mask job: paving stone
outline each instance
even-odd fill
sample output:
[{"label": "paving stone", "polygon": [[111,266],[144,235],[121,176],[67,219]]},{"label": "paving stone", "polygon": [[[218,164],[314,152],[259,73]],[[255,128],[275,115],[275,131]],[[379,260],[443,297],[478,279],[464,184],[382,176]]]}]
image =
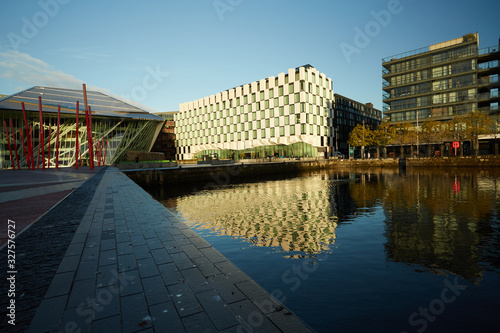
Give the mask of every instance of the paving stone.
[{"label": "paving stone", "polygon": [[228,305],[234,313],[239,316],[242,323],[239,324],[239,332],[261,332],[278,333],[282,331],[276,327],[252,302],[247,299]]},{"label": "paving stone", "polygon": [[186,283],[190,286],[191,290],[196,293],[209,290],[212,288],[209,284],[208,281],[203,275],[197,267],[193,267],[195,268],[185,269],[187,270],[182,270],[181,273]]},{"label": "paving stone", "polygon": [[118,256],[118,266],[119,272],[133,270],[137,269],[137,265],[136,260],[134,254],[124,254],[126,255],[122,255]]},{"label": "paving stone", "polygon": [[137,260],[138,267],[141,278],[145,278],[153,276],[157,276],[160,274],[156,265],[153,259],[149,258],[150,259],[145,259]]},{"label": "paving stone", "polygon": [[64,256],[58,268],[57,273],[61,273],[65,272],[76,271],[80,262],[80,255],[74,255],[70,256]]},{"label": "paving stone", "polygon": [[72,308],[74,309],[68,309],[64,312],[60,327],[59,332],[73,332],[90,333],[93,314],[93,309],[87,309],[85,310],[77,308],[78,309]]},{"label": "paving stone", "polygon": [[182,318],[183,323],[187,333],[199,333],[201,332],[206,333],[217,332],[217,330],[210,319],[206,313],[201,312]]},{"label": "paving stone", "polygon": [[117,254],[115,249],[111,250],[103,251],[100,253],[99,260],[99,266],[105,266],[118,263],[117,262]]},{"label": "paving stone", "polygon": [[65,254],[65,256],[72,256],[76,255],[81,256],[83,251],[84,245],[84,243],[82,242],[78,243],[74,243],[72,242],[69,246]]},{"label": "paving stone", "polygon": [[171,254],[171,257],[174,262],[178,268],[179,270],[191,268],[195,266],[194,264],[184,252],[181,252],[177,253]]},{"label": "paving stone", "polygon": [[168,252],[170,254],[182,252],[182,249],[180,245],[174,240],[171,240],[163,242],[164,246],[164,247]]},{"label": "paving stone", "polygon": [[29,328],[28,332],[32,332],[36,333],[41,332],[45,332],[58,331],[60,322],[61,322],[68,297],[68,296],[53,297],[55,298],[44,299],[40,304],[33,319],[32,323]]},{"label": "paving stone", "polygon": [[250,278],[244,273],[235,266],[235,265],[228,261],[225,261],[221,262],[215,263],[215,266],[223,273],[228,277],[230,281],[234,283],[246,281],[250,280]]},{"label": "paving stone", "polygon": [[143,292],[142,284],[141,281],[138,270],[131,270],[129,271],[121,272],[119,275],[120,286],[119,287],[121,296],[126,296]]},{"label": "paving stone", "polygon": [[199,236],[196,232],[191,229],[185,228],[187,229],[182,229],[180,230],[182,234],[188,238],[198,238]]},{"label": "paving stone", "polygon": [[205,277],[216,275],[221,273],[219,269],[209,260],[204,256],[200,257],[194,258],[192,260],[193,262],[196,266],[202,273]]},{"label": "paving stone", "polygon": [[92,246],[94,247],[85,247],[82,254],[81,260],[83,261],[98,260],[99,258],[99,248],[96,246]]},{"label": "paving stone", "polygon": [[227,261],[227,260],[225,257],[212,247],[208,248],[201,248],[200,251],[203,255],[209,259],[212,263],[215,263]]},{"label": "paving stone", "polygon": [[100,333],[119,332],[123,331],[122,329],[121,322],[121,318],[119,315],[117,316],[110,317],[99,320],[97,320],[92,322],[92,333]]},{"label": "paving stone", "polygon": [[170,299],[169,293],[165,285],[161,276],[156,276],[142,279],[142,283],[147,302],[150,307],[157,304],[164,303],[171,300]]},{"label": "paving stone", "polygon": [[49,298],[57,296],[65,295],[69,295],[74,278],[76,272],[66,272],[64,273],[60,273],[55,275],[52,281],[46,294],[45,293],[45,298]]},{"label": "paving stone", "polygon": [[72,308],[77,308],[83,304],[87,304],[93,297],[95,292],[96,287],[95,282],[95,276],[94,278],[83,280],[79,280],[74,282],[69,298],[67,308],[71,309]]},{"label": "paving stone", "polygon": [[[135,246],[143,245],[147,245],[146,244],[145,238],[142,235],[138,234],[134,235],[132,235],[130,236],[132,244]],[[139,233],[140,231],[138,230],[137,232]]]},{"label": "paving stone", "polygon": [[146,239],[147,244],[150,250],[161,249],[163,248],[163,245],[161,241],[156,235],[156,233],[155,232],[155,237],[153,238]]},{"label": "paving stone", "polygon": [[193,292],[186,283],[179,283],[179,284],[168,286],[168,290],[171,296],[173,302],[181,318],[187,316],[203,311],[203,309],[199,303]]},{"label": "paving stone", "polygon": [[133,251],[137,260],[142,259],[151,258],[151,252],[148,246],[146,245],[140,245],[138,246],[133,246]]},{"label": "paving stone", "polygon": [[174,263],[167,263],[169,264],[158,265],[158,269],[161,275],[166,286],[177,284],[183,281],[183,277],[178,269]]},{"label": "paving stone", "polygon": [[199,237],[196,237],[190,238],[191,241],[193,245],[195,245],[198,249],[207,248],[213,247],[207,242],[207,241],[202,238],[198,236]]},{"label": "paving stone", "polygon": [[153,319],[153,325],[156,332],[163,332],[168,331],[170,332],[181,333],[185,332],[185,330],[181,320],[178,315],[174,305],[172,301],[150,306],[150,312]]},{"label": "paving stone", "polygon": [[172,258],[170,256],[166,250],[167,249],[161,248],[160,249],[156,249],[151,251],[151,253],[153,257],[156,264],[159,265],[167,263],[173,262]]},{"label": "paving stone", "polygon": [[101,251],[112,250],[112,249],[116,249],[116,244],[115,239],[103,239],[101,242]]},{"label": "paving stone", "polygon": [[186,253],[189,258],[191,259],[204,256],[195,245],[191,244],[187,244],[189,245],[181,245],[182,250]]},{"label": "paving stone", "polygon": [[264,290],[253,281],[251,280],[242,282],[236,284],[236,287],[259,308],[259,310],[266,314],[276,312],[281,306],[277,300],[276,300]]},{"label": "paving stone", "polygon": [[118,255],[129,254],[133,254],[133,248],[132,244],[128,241],[124,242],[121,242],[117,243],[117,253]]},{"label": "paving stone", "polygon": [[191,241],[185,236],[181,233],[180,235],[173,235],[174,240],[180,245],[186,245],[191,244]]},{"label": "paving stone", "polygon": [[311,332],[312,330],[297,317],[289,314],[291,313],[287,310],[282,310],[269,314],[268,318],[283,331],[286,332],[294,333]]},{"label": "paving stone", "polygon": [[82,280],[91,278],[95,278],[96,274],[97,274],[98,262],[97,260],[90,260],[88,261],[81,261],[78,267],[77,274],[76,272],[75,280]]},{"label": "paving stone", "polygon": [[228,277],[223,274],[219,274],[208,278],[209,286],[217,291],[221,296],[224,300],[228,304],[246,299],[246,296],[236,286]]},{"label": "paving stone", "polygon": [[95,295],[95,306],[94,319],[96,320],[120,314],[120,303],[119,290],[116,285],[112,285],[97,289]]},{"label": "paving stone", "polygon": [[196,294],[197,299],[201,304],[211,320],[215,326],[218,330],[222,330],[239,324],[239,322],[234,314],[227,305],[219,294],[214,290],[210,290],[205,292]]},{"label": "paving stone", "polygon": [[152,327],[152,321],[147,319],[150,318],[150,314],[147,305],[144,294],[136,294],[124,297],[121,298],[121,308],[122,332],[135,332],[140,329],[144,329]]},{"label": "paving stone", "polygon": [[97,277],[97,281],[96,286],[99,288],[106,286],[110,286],[113,285],[118,287],[118,266],[116,265],[110,265],[106,266],[98,267]]}]

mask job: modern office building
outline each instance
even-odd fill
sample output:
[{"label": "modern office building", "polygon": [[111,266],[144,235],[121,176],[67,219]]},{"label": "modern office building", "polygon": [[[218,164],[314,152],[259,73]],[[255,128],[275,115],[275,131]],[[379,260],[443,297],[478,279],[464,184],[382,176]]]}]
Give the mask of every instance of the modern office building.
[{"label": "modern office building", "polygon": [[177,159],[201,158],[205,155],[223,158],[231,158],[281,156],[285,157],[322,156],[333,151],[335,143],[333,125],[333,95],[332,80],[308,64],[271,77],[240,86],[194,101],[180,104],[180,111],[175,115],[177,147]]},{"label": "modern office building", "polygon": [[499,86],[499,45],[479,50],[479,34],[475,33],[462,36],[458,38],[419,49],[387,57],[382,60],[383,72],[383,105],[384,116],[388,118],[390,122],[422,122],[426,119],[445,120],[450,120],[456,115],[462,115],[478,109],[493,114],[499,112],[498,106],[499,98],[498,90]]},{"label": "modern office building", "polygon": [[[0,168],[9,168],[13,165],[23,167],[28,165],[26,157],[29,149],[26,127],[33,147],[33,160],[31,164],[41,168],[44,164],[48,167],[54,167],[57,161],[60,166],[74,166],[77,159],[84,164],[89,164],[89,133],[92,133],[94,152],[93,158],[97,166],[99,161],[109,165],[126,158],[126,151],[149,151],[164,123],[165,119],[100,92],[88,91],[87,98],[91,111],[91,125],[88,132],[84,108],[83,90],[64,89],[37,86],[0,99]],[[22,102],[24,102],[26,114],[26,123],[23,115]],[[79,114],[77,123],[76,104],[79,100]],[[40,113],[39,96],[42,103]],[[60,116],[58,117],[58,107],[60,106]],[[78,145],[78,156],[75,154]]]},{"label": "modern office building", "polygon": [[174,116],[177,111],[157,113],[155,114],[159,116],[166,120],[164,125],[157,137],[153,146],[152,152],[161,152],[165,154],[165,159],[170,160],[175,160],[176,151],[175,142],[175,125]]},{"label": "modern office building", "polygon": [[334,124],[334,129],[336,133],[335,138],[335,149],[347,155],[349,147],[348,143],[349,135],[357,124],[363,124],[373,130],[382,122],[382,111],[374,108],[372,103],[361,103],[338,94],[334,94],[334,98],[335,102],[334,107],[335,111]]}]

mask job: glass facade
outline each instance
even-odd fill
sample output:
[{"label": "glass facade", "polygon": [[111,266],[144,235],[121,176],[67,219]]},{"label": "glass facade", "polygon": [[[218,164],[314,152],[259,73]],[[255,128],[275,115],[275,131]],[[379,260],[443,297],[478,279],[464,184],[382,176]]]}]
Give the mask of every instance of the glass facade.
[{"label": "glass facade", "polygon": [[[0,100],[0,145],[1,149],[0,158],[0,164],[2,168],[10,168],[14,162],[16,168],[19,161],[19,167],[28,167],[26,152],[29,148],[28,142],[32,142],[34,162],[30,164],[42,168],[45,160],[46,167],[55,167],[57,161],[60,167],[76,165],[76,144],[78,136],[79,157],[79,164],[89,165],[89,140],[83,100],[83,92],[78,90],[60,89],[41,87],[35,87],[14,95],[6,97]],[[163,118],[151,114],[143,110],[98,92],[88,91],[88,104],[91,109],[92,124],[91,128],[95,165],[97,165],[98,152],[105,164],[112,164],[124,159],[127,151],[150,151],[153,143],[164,122]],[[30,134],[28,140],[21,102],[25,105],[27,123]],[[77,131],[76,100],[83,102],[79,105],[78,126]],[[40,95],[42,103],[42,117],[40,117],[38,101]],[[61,106],[58,134],[58,106]],[[7,131],[3,123],[7,124]]]},{"label": "glass facade", "polygon": [[[226,156],[235,152],[235,156],[251,154],[262,156],[262,148],[267,157],[280,150],[287,156],[318,156],[318,152],[323,152],[332,147],[334,135],[333,129],[327,119],[333,116],[333,98],[332,81],[313,67],[306,65],[280,74],[276,77],[271,77],[230,89],[220,93],[191,102],[180,104],[180,111],[175,116],[178,159],[189,159],[198,158],[202,155],[218,154],[218,156]],[[298,145],[292,154],[293,144],[304,143],[298,149]]]}]

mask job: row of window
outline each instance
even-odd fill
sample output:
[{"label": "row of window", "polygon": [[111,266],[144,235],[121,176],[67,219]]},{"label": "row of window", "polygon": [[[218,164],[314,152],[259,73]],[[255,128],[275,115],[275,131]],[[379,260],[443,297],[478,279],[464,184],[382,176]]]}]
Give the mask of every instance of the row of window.
[{"label": "row of window", "polygon": [[189,139],[182,139],[178,141],[179,146],[189,146],[196,145],[220,143],[235,142],[244,140],[261,139],[280,137],[298,135],[324,135],[329,136],[333,131],[319,125],[305,124],[296,124],[298,125],[282,126],[275,128],[257,129],[234,133],[215,134],[210,136],[187,138]]},{"label": "row of window", "polygon": [[[462,115],[471,112],[476,109],[476,103],[469,103],[467,104],[463,104],[451,106],[437,107],[429,108],[418,110],[418,119],[421,121],[431,118],[452,117],[456,115]],[[417,111],[407,111],[405,112],[397,112],[390,115],[391,119],[391,122],[410,121],[415,121],[417,116]]]}]

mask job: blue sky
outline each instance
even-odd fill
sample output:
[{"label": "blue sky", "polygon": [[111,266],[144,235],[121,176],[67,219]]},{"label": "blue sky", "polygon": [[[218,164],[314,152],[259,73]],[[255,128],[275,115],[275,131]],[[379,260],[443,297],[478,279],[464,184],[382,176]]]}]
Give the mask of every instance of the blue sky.
[{"label": "blue sky", "polygon": [[[278,74],[309,63],[334,80],[334,92],[365,103],[372,102],[377,108],[382,109],[381,58],[459,37],[470,32],[479,32],[480,47],[498,45],[500,30],[500,1],[376,0],[347,1],[321,0],[311,1],[209,0],[173,1],[151,0],[134,1],[116,0],[50,0],[32,1],[3,1],[0,16],[0,94],[8,95],[35,85],[80,88],[83,81],[90,89],[99,90],[137,102],[156,112],[178,110],[179,103],[195,100],[236,86]],[[366,36],[361,38],[357,31],[362,31]]]}]

